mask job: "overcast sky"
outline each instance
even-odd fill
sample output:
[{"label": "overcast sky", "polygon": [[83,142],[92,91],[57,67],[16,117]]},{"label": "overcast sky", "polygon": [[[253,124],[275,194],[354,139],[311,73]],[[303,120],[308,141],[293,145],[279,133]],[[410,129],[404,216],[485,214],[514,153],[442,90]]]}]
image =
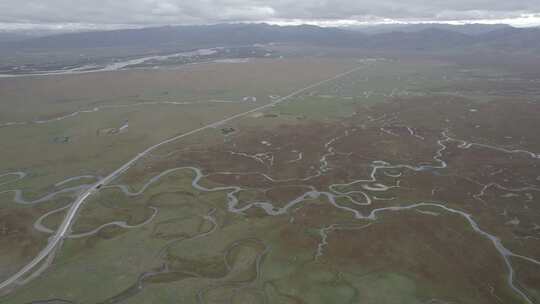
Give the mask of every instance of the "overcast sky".
[{"label": "overcast sky", "polygon": [[270,1],[264,0],[0,0],[0,29],[9,29],[40,26],[45,28],[74,27],[107,28],[172,24],[201,24],[225,22],[269,22],[279,24],[289,24],[308,23],[326,26],[380,23],[435,22],[465,23],[469,22],[490,23],[508,23],[518,26],[540,26],[540,0],[274,0]]}]

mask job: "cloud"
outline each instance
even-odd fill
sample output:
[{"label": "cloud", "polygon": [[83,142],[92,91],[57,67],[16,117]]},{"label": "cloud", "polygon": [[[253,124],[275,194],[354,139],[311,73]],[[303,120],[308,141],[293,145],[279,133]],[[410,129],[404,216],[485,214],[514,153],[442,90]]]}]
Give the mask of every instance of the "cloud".
[{"label": "cloud", "polygon": [[322,25],[385,22],[389,23],[422,22],[514,22],[521,24],[538,22],[540,11],[540,0],[534,0],[407,0],[232,0],[199,0],[195,1],[175,0],[44,0],[0,0],[0,24],[29,24],[47,26],[51,24],[78,25],[85,25],[109,27],[120,24],[132,26],[174,24],[203,24],[207,23],[268,21],[276,23],[309,22]]}]

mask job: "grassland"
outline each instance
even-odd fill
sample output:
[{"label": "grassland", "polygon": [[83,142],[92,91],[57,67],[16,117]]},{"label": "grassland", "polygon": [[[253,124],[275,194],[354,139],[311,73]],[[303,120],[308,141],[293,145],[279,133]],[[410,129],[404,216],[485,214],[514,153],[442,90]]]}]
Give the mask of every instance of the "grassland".
[{"label": "grassland", "polygon": [[[540,287],[536,274],[539,266],[538,225],[538,172],[540,144],[533,130],[539,129],[538,104],[522,99],[510,100],[505,91],[468,90],[462,81],[466,74],[488,84],[494,71],[465,71],[461,65],[428,61],[298,58],[278,60],[259,60],[241,64],[196,65],[173,71],[132,71],[64,77],[1,80],[0,86],[12,88],[2,98],[3,120],[32,121],[105,105],[124,105],[42,124],[13,125],[0,128],[6,147],[0,158],[8,160],[2,172],[28,172],[27,177],[0,176],[0,210],[10,237],[1,239],[0,264],[4,278],[40,250],[49,234],[32,226],[40,216],[70,203],[71,191],[32,206],[12,203],[13,192],[1,193],[4,189],[23,189],[25,197],[35,197],[92,181],[92,176],[53,185],[67,178],[80,175],[105,175],[147,146],[202,125],[260,106],[298,89],[359,65],[361,70],[293,96],[285,102],[156,149],[86,202],[51,265],[38,277],[0,297],[4,303],[30,303],[54,299],[77,303],[532,303],[537,303]],[[54,231],[65,213],[61,210],[44,218],[41,224]],[[118,128],[128,119],[128,131],[103,136],[98,130]],[[197,101],[192,104],[137,104],[150,101]],[[496,237],[511,255],[499,250],[491,236]],[[244,96],[257,96],[257,102],[241,102]],[[223,133],[221,128],[232,128],[233,133]],[[54,138],[70,138],[63,144]],[[515,278],[508,279],[510,270],[515,272]],[[211,102],[216,99],[238,102]]]}]

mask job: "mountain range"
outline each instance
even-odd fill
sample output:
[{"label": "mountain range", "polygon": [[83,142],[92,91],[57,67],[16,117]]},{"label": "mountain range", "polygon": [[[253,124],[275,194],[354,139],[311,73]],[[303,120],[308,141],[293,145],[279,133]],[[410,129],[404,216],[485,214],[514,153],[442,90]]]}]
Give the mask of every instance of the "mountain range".
[{"label": "mountain range", "polygon": [[146,47],[157,49],[175,47],[228,46],[273,43],[294,43],[323,46],[358,48],[373,50],[417,51],[443,51],[477,49],[488,49],[498,51],[525,52],[540,53],[540,28],[515,28],[504,25],[475,25],[461,26],[439,25],[435,24],[429,25],[382,27],[369,29],[349,28],[330,28],[307,25],[293,26],[280,26],[264,24],[219,24],[215,25],[183,26],[170,26],[135,29],[70,33],[11,41],[0,42],[0,51],[21,51],[69,49]]}]

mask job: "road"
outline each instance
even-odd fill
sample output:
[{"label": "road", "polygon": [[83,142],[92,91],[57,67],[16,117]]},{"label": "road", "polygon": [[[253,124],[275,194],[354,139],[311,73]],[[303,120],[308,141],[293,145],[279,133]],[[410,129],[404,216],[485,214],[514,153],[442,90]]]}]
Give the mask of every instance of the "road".
[{"label": "road", "polygon": [[31,261],[18,271],[0,284],[0,290],[8,287],[15,283],[29,273],[53,252],[53,251],[61,242],[69,232],[69,230],[75,219],[78,212],[86,200],[93,194],[97,193],[101,188],[114,180],[131,167],[136,162],[153,151],[162,146],[208,129],[214,128],[231,121],[274,106],[308,90],[338,79],[350,74],[362,68],[362,65],[328,79],[323,80],[293,92],[270,103],[226,118],[221,120],[173,137],[163,141],[148,148],[131,159],[119,168],[97,182],[87,189],[80,193],[72,204],[61,224],[53,236],[50,237],[46,246]]}]

